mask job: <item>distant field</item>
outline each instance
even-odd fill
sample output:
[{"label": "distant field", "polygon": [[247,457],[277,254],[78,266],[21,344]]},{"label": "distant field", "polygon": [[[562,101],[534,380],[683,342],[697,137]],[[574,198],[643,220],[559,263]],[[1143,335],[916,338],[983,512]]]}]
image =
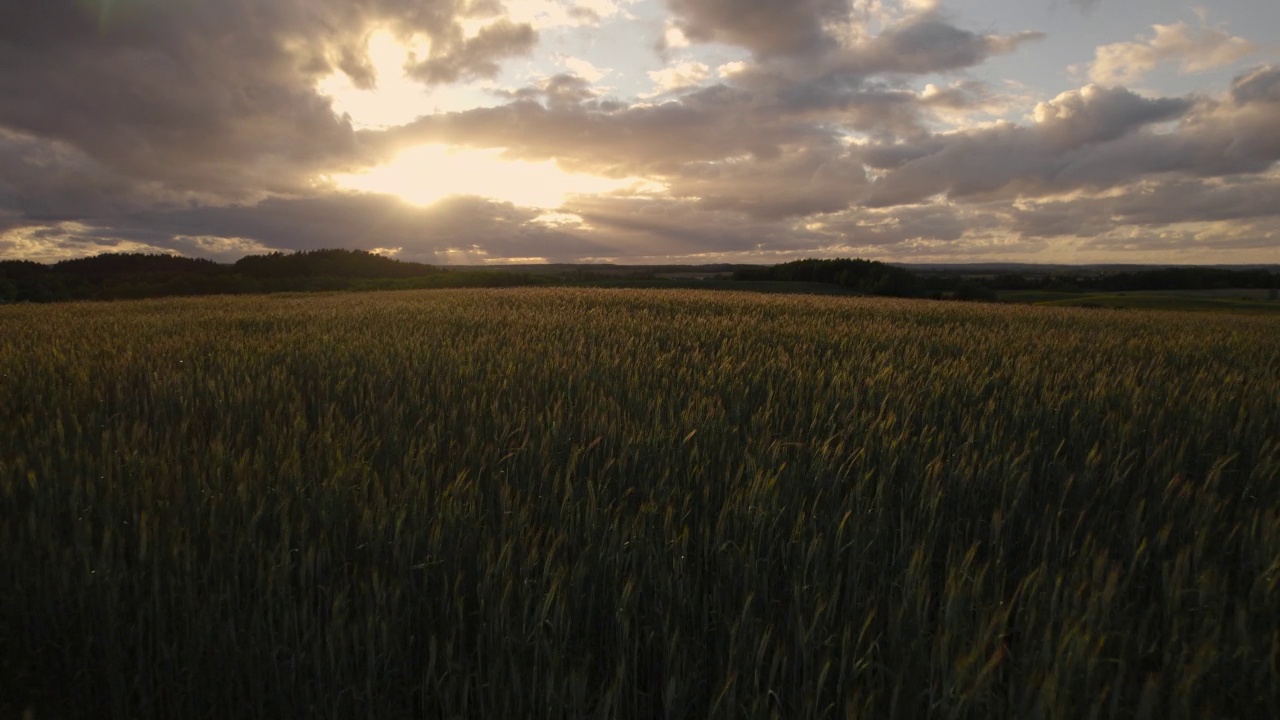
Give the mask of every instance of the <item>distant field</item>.
[{"label": "distant field", "polygon": [[1239,300],[1268,300],[1271,290],[1263,288],[1219,288],[1221,289],[1188,290],[1143,291],[1148,294],[1160,295],[1217,298]]},{"label": "distant field", "polygon": [[374,718],[1108,718],[1280,718],[1280,316],[1154,312],[723,292],[541,288],[292,295],[0,307],[0,714],[63,718],[369,717]]},{"label": "distant field", "polygon": [[798,281],[749,281],[718,277],[697,278],[672,274],[645,279],[635,278],[617,278],[584,280],[584,286],[594,288],[651,290],[698,290],[737,291],[768,294],[836,295],[845,296],[862,294],[849,288],[830,283]]},{"label": "distant field", "polygon": [[1140,309],[1198,311],[1228,311],[1258,313],[1280,312],[1280,301],[1269,300],[1267,289],[1219,289],[1211,290],[1105,292],[1008,291],[999,293],[1000,299],[1009,302],[1081,307],[1102,307]]}]

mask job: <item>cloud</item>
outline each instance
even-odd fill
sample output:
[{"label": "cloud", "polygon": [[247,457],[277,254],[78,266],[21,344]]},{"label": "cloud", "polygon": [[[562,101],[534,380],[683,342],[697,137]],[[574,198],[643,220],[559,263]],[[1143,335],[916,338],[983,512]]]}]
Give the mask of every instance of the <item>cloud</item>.
[{"label": "cloud", "polygon": [[590,83],[595,83],[613,71],[609,68],[598,68],[588,61],[584,59],[573,57],[567,57],[562,60],[563,66],[579,77]]},{"label": "cloud", "polygon": [[1190,101],[1176,98],[1145,98],[1123,88],[1104,89],[1095,85],[1089,85],[1080,89],[1064,92],[1050,101],[1038,103],[1031,114],[1043,139],[1056,149],[1075,148],[1087,143],[1103,142],[1115,139],[1136,128],[1153,123],[1177,118],[1190,108]]},{"label": "cloud", "polygon": [[[1044,33],[1027,31],[1006,35],[977,33],[957,27],[931,6],[913,9],[903,17],[887,17],[883,31],[871,35],[859,20],[848,17],[848,7],[842,2],[775,3],[764,0],[757,2],[672,0],[700,8],[702,35],[685,29],[691,39],[713,39],[738,36],[740,26],[759,33],[736,43],[756,52],[756,62],[744,76],[761,81],[805,82],[824,77],[864,78],[885,73],[916,75],[951,71],[976,66],[992,56],[1013,52],[1023,43],[1044,38]],[[779,34],[784,39],[793,33],[803,36],[818,34],[792,47],[778,39],[780,49],[761,51],[756,44]],[[759,12],[759,21],[727,11],[739,3],[750,7],[738,8],[744,13]],[[838,5],[844,9],[837,13],[826,6]]]},{"label": "cloud", "polygon": [[0,194],[0,214],[42,222],[77,219],[89,215],[115,212],[122,208],[145,206],[148,201],[141,183],[114,173],[75,147],[65,143],[0,129]]},{"label": "cloud", "polygon": [[973,127],[977,124],[973,118],[977,116],[997,117],[1010,114],[1033,100],[1025,91],[1012,92],[994,87],[985,82],[971,79],[957,79],[945,85],[929,83],[917,95],[917,105],[938,123],[953,127]]},{"label": "cloud", "polygon": [[729,210],[702,207],[696,201],[666,197],[632,198],[598,196],[581,198],[572,208],[592,229],[591,236],[600,238],[601,249],[594,259],[640,262],[675,258],[684,262],[709,262],[755,254],[801,253],[824,242],[823,237],[805,230],[802,223],[790,219],[762,220]]},{"label": "cloud", "polygon": [[711,75],[711,70],[706,64],[692,60],[687,60],[656,71],[651,71],[646,74],[654,83],[654,89],[640,97],[654,97],[677,90],[698,86]]},{"label": "cloud", "polygon": [[723,78],[729,78],[741,74],[749,68],[748,63],[741,61],[732,61],[720,65],[716,69],[717,76]]},{"label": "cloud", "polygon": [[1151,133],[1136,134],[1122,139],[1102,150],[1080,159],[1077,170],[1113,182],[1141,174],[1178,173],[1200,177],[1218,177],[1266,172],[1280,157],[1280,135],[1274,131],[1280,124],[1280,102],[1276,97],[1277,82],[1280,78],[1280,68],[1262,67],[1236,77],[1229,92],[1220,99],[1204,98],[1193,104],[1173,131],[1159,134]]},{"label": "cloud", "polygon": [[[1247,261],[1260,249],[1276,247],[1275,217],[1280,216],[1280,177],[1273,168],[1280,155],[1280,139],[1273,130],[1280,122],[1280,69],[1265,66],[1236,77],[1229,92],[1218,98],[1144,98],[1121,88],[1086,87],[1038,104],[1027,126],[1003,122],[981,129],[932,135],[907,143],[873,144],[858,149],[861,159],[876,170],[877,178],[848,210],[859,218],[875,208],[896,220],[910,212],[952,207],[966,229],[949,251],[925,245],[935,256],[957,251],[976,256],[981,248],[970,245],[979,222],[990,223],[985,248],[1002,236],[1015,244],[1002,246],[1006,252],[1028,252],[1038,246],[1075,247],[1082,257],[1113,258],[1155,253],[1164,261],[1208,262]],[[867,235],[861,218],[848,233]],[[946,240],[945,226],[937,226],[933,238]]]},{"label": "cloud", "polygon": [[[428,207],[413,206],[388,195],[357,193],[328,193],[300,199],[273,198],[251,206],[204,207],[142,212],[101,221],[47,226],[41,231],[46,244],[67,243],[95,246],[98,253],[116,248],[146,248],[152,251],[171,251],[208,256],[226,256],[228,242],[240,250],[301,250],[338,247],[369,250],[398,246],[397,258],[435,263],[451,262],[452,253],[464,252],[473,257],[543,257],[562,260],[600,253],[601,247],[590,240],[534,221],[540,212],[472,197],[452,197]],[[24,235],[12,231],[0,236],[0,247]],[[213,238],[225,239],[220,247]]]},{"label": "cloud", "polygon": [[[1004,189],[1014,193],[1043,194],[1081,186],[1103,186],[1123,181],[1131,174],[1141,174],[1145,169],[1127,167],[1122,163],[1094,165],[1092,161],[1114,155],[1117,143],[1150,124],[1178,118],[1191,110],[1191,100],[1167,98],[1147,99],[1122,88],[1105,89],[1089,85],[1037,105],[1032,126],[1019,126],[1004,122],[985,129],[929,138],[913,145],[870,147],[863,156],[872,166],[888,172],[869,193],[868,203],[879,206],[918,202],[942,193],[949,197],[981,196]],[[1118,176],[1110,173],[1122,168]]]},{"label": "cloud", "polygon": [[[888,139],[918,136],[925,132],[926,114],[980,107],[991,102],[978,83],[965,83],[924,97],[908,87],[910,80],[877,78],[885,74],[908,76],[961,69],[997,53],[1008,52],[1037,34],[982,35],[954,27],[928,9],[893,24],[883,32],[840,47],[832,46],[823,57],[800,59],[779,57],[722,66],[718,84],[691,88],[708,80],[713,72],[705,63],[689,60],[650,74],[657,87],[647,98],[663,96],[664,102],[631,104],[601,99],[584,84],[570,84],[574,94],[554,94],[544,85],[511,92],[512,101],[506,106],[427,116],[386,136],[392,145],[434,142],[505,148],[510,156],[538,160],[556,158],[573,169],[614,176],[651,175],[665,181],[685,166],[747,155],[768,160],[791,148],[820,147],[851,131]],[[690,5],[685,9],[708,22],[730,6],[713,3]],[[771,4],[777,13],[801,12],[801,6]]]},{"label": "cloud", "polygon": [[734,83],[758,93],[788,94],[796,96],[818,92],[831,96],[854,98],[866,87],[903,86],[914,76],[954,72],[980,64],[993,56],[1013,52],[1024,43],[1040,39],[1043,35],[1037,32],[1022,32],[1009,35],[981,34],[956,27],[932,10],[894,20],[879,34],[854,33],[820,55],[808,57],[769,57],[739,69],[732,76]]},{"label": "cloud", "polygon": [[[923,255],[936,256],[968,254],[988,254],[979,247],[984,244],[990,245],[993,237],[1017,238],[1008,232],[1005,208],[980,205],[933,204],[886,210],[880,209],[856,208],[822,219],[817,227],[832,245],[849,249],[844,254],[884,255],[888,253],[903,257]],[[1022,250],[1031,249],[1018,238]]]},{"label": "cloud", "polygon": [[1263,105],[1280,104],[1280,67],[1268,66],[1257,68],[1234,79],[1231,91],[1231,97],[1236,105],[1245,105],[1258,104]]},{"label": "cloud", "polygon": [[61,260],[113,252],[186,254],[167,246],[158,246],[119,237],[112,233],[101,234],[98,229],[73,221],[62,221],[56,223],[36,225],[25,225],[5,231],[0,223],[0,260],[18,259],[52,264]]},{"label": "cloud", "polygon": [[554,158],[567,170],[611,177],[646,177],[659,182],[675,182],[686,173],[702,173],[708,163],[726,163],[724,172],[756,173],[754,162],[770,163],[776,158],[816,150],[829,156],[842,153],[841,139],[847,132],[864,132],[889,138],[924,134],[921,112],[933,102],[910,91],[876,84],[848,87],[842,79],[758,89],[720,84],[688,91],[657,103],[627,104],[593,96],[580,80],[565,79],[565,92],[556,95],[548,88],[528,88],[512,94],[514,101],[502,106],[426,117],[386,135],[385,143],[396,146],[430,143],[457,144],[480,148],[503,148],[509,157],[538,161]]},{"label": "cloud", "polygon": [[1203,26],[1195,28],[1182,21],[1169,25],[1152,25],[1154,33],[1150,38],[1140,36],[1134,41],[1105,45],[1096,49],[1094,62],[1088,67],[1087,74],[1093,82],[1103,84],[1130,84],[1138,81],[1162,63],[1175,63],[1182,73],[1197,73],[1232,64],[1254,53],[1257,48],[1250,40],[1237,36],[1232,36],[1223,29]]},{"label": "cloud", "polygon": [[930,11],[910,17],[888,28],[884,32],[857,43],[838,54],[838,67],[842,72],[859,74],[888,73],[924,74],[952,70],[974,66],[995,55],[1010,53],[1026,42],[1043,39],[1044,33],[1028,31],[1007,35],[983,35],[954,26],[936,12]]},{"label": "cloud", "polygon": [[862,164],[849,153],[837,147],[815,147],[790,148],[774,158],[741,157],[725,161],[689,164],[669,179],[669,195],[694,199],[701,208],[732,211],[757,219],[776,219],[834,212],[847,208],[867,182]]},{"label": "cloud", "polygon": [[1243,177],[1212,181],[1183,177],[1139,180],[1117,191],[1096,196],[1024,202],[1014,211],[1014,229],[1023,234],[1039,236],[1053,236],[1066,233],[1087,236],[1101,234],[1116,226],[1161,227],[1180,224],[1263,219],[1280,217],[1280,177]]},{"label": "cloud", "polygon": [[674,49],[684,48],[689,46],[689,40],[679,26],[669,19],[664,28],[662,37],[659,47],[660,50]]},{"label": "cloud", "polygon": [[401,258],[428,258],[455,248],[483,247],[493,252],[529,255],[530,235],[545,251],[556,255],[551,233],[541,233],[530,222],[539,212],[471,197],[449,198],[428,207],[412,206],[391,196],[356,193],[336,193],[302,199],[272,199],[251,207],[228,207],[182,210],[149,219],[145,227],[170,229],[174,233],[243,237],[271,243],[277,247],[294,250],[322,247],[344,247],[371,250],[377,247],[402,247]]},{"label": "cloud", "polygon": [[676,19],[675,26],[686,39],[697,42],[717,42],[744,47],[761,57],[784,55],[811,55],[824,51],[837,43],[827,26],[848,20],[850,12],[847,0],[791,0],[787,2],[772,0],[665,0]]},{"label": "cloud", "polygon": [[530,24],[513,24],[506,20],[499,20],[482,27],[474,37],[464,37],[460,27],[456,27],[450,32],[432,43],[430,57],[405,67],[409,76],[429,84],[437,84],[491,77],[498,73],[500,61],[509,57],[528,53],[536,44],[537,36]]},{"label": "cloud", "polygon": [[663,175],[685,163],[719,159],[747,153],[775,154],[782,145],[804,142],[806,136],[830,134],[801,124],[759,117],[748,118],[755,96],[724,86],[712,86],[660,104],[629,105],[576,94],[569,98],[548,93],[520,93],[520,99],[503,106],[426,117],[389,135],[391,144],[406,145],[433,141],[479,147],[503,147],[513,157],[532,160],[558,158],[567,169],[611,176]]}]

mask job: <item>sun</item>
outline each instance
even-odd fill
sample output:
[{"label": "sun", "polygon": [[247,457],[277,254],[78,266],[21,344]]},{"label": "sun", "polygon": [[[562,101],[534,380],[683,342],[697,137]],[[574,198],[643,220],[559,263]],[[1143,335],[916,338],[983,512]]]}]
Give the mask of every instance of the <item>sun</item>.
[{"label": "sun", "polygon": [[602,194],[628,189],[637,189],[639,181],[633,178],[615,179],[564,171],[552,160],[537,162],[502,159],[502,149],[471,149],[432,144],[404,149],[386,164],[362,173],[337,175],[331,178],[341,188],[394,195],[414,204],[429,205],[449,196],[462,195],[477,196],[521,206],[550,210],[562,207],[571,194]]}]

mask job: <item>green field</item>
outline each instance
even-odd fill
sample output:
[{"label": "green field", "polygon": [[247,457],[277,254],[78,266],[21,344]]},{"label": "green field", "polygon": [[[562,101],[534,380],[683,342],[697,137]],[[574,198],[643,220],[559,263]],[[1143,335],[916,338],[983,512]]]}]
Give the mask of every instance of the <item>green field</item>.
[{"label": "green field", "polygon": [[296,295],[0,307],[0,715],[64,718],[1089,718],[1280,718],[1280,316],[1145,312],[727,292],[583,289],[504,289]]}]

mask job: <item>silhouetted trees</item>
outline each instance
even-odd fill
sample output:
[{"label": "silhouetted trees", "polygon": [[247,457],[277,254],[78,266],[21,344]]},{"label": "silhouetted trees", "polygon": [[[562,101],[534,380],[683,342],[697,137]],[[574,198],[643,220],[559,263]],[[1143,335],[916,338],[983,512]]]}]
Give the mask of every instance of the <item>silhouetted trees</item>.
[{"label": "silhouetted trees", "polygon": [[1184,291],[1225,289],[1266,289],[1280,287],[1280,274],[1261,268],[1237,269],[1195,266],[1186,266],[1133,271],[1078,273],[1055,273],[1042,275],[1002,274],[983,279],[983,283],[996,290],[1049,290],[1070,292],[1173,291]]},{"label": "silhouetted trees", "polygon": [[918,279],[906,269],[880,262],[862,259],[804,259],[769,267],[740,269],[733,274],[735,280],[811,282],[834,284],[861,292],[880,295],[907,296],[918,294]]},{"label": "silhouetted trees", "polygon": [[1120,290],[1130,291],[1147,290],[1196,290],[1240,288],[1265,289],[1276,286],[1278,275],[1262,269],[1248,269],[1238,270],[1208,267],[1175,267],[1128,273],[1118,273],[1105,275],[1097,279],[1096,285],[1099,289],[1111,291]]},{"label": "silhouetted trees", "polygon": [[264,278],[330,277],[335,278],[402,278],[421,277],[442,272],[439,268],[421,263],[405,262],[371,253],[357,250],[325,249],[288,254],[277,252],[265,255],[247,256],[233,264],[234,272],[251,277]]},{"label": "silhouetted trees", "polygon": [[223,273],[224,267],[210,260],[163,254],[117,253],[59,261],[51,267],[52,272],[93,281],[124,278],[172,277],[186,275],[215,275]]}]

